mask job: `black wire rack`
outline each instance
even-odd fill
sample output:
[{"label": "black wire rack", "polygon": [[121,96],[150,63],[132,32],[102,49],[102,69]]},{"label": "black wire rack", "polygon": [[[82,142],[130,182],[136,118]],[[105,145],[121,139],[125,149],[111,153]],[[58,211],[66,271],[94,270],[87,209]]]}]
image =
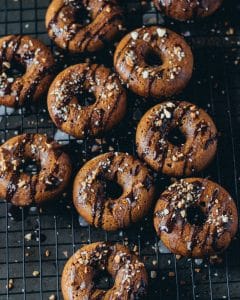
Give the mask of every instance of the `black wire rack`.
[{"label": "black wire rack", "polygon": [[[208,260],[180,258],[168,252],[155,235],[152,223],[152,211],[143,221],[124,230],[110,233],[88,226],[76,213],[71,203],[71,187],[59,199],[41,208],[33,206],[26,209],[17,209],[4,201],[0,202],[0,299],[61,299],[60,282],[63,267],[68,257],[83,244],[100,240],[117,241],[124,243],[138,252],[145,263],[149,274],[149,291],[147,299],[220,299],[240,299],[240,244],[239,235],[235,238],[227,252],[213,262]],[[199,176],[209,177],[224,186],[236,200],[238,206],[240,182],[240,19],[240,1],[225,1],[223,8],[213,16],[201,21],[181,23],[165,18],[157,13],[149,1],[130,1],[122,1],[127,11],[127,24],[129,30],[143,25],[162,24],[184,35],[193,49],[195,60],[195,69],[192,80],[184,93],[176,98],[194,102],[208,111],[213,117],[221,134],[217,157],[209,168]],[[14,110],[0,107],[0,137],[1,143],[15,135],[25,132],[35,132],[46,133],[59,141],[70,155],[74,163],[75,173],[85,161],[99,154],[110,150],[125,151],[136,155],[134,141],[136,124],[147,109],[154,105],[155,101],[141,99],[129,92],[128,97],[129,108],[125,120],[115,129],[104,137],[98,139],[76,140],[57,130],[51,122],[46,107],[46,99],[42,99],[36,106]],[[28,34],[38,38],[51,47],[60,66],[64,66],[83,61],[84,57],[72,56],[55,48],[48,38],[43,21],[50,0],[0,0],[0,36],[11,34]],[[94,56],[90,59],[112,66],[112,49],[105,49],[101,55]],[[156,183],[160,193],[170,183],[170,179],[156,174]],[[103,277],[98,284],[106,288],[111,284],[109,278]]]}]

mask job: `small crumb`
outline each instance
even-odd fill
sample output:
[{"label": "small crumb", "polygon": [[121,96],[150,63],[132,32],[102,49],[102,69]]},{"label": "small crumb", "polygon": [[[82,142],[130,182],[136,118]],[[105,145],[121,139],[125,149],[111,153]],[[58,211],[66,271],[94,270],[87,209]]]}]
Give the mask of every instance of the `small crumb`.
[{"label": "small crumb", "polygon": [[152,263],[155,267],[157,264],[157,260],[153,260]]},{"label": "small crumb", "polygon": [[24,236],[24,237],[26,241],[30,241],[32,238],[32,233],[29,233]]},{"label": "small crumb", "polygon": [[96,152],[98,151],[102,148],[98,145],[93,145],[91,149],[92,154],[94,152]]},{"label": "small crumb", "polygon": [[34,277],[38,277],[40,274],[40,272],[36,270],[35,271],[34,270],[32,274]]},{"label": "small crumb", "polygon": [[174,277],[175,276],[175,272],[169,272],[168,275],[170,277]]},{"label": "small crumb", "polygon": [[195,272],[198,273],[202,270],[199,268],[195,268]]},{"label": "small crumb", "polygon": [[222,263],[223,261],[222,257],[221,257],[217,255],[213,255],[215,256],[211,256],[210,259],[210,263],[215,265],[216,264],[217,265]]},{"label": "small crumb", "polygon": [[54,300],[57,299],[55,295],[53,294],[51,295],[50,295],[48,299],[50,300]]},{"label": "small crumb", "polygon": [[135,254],[138,250],[138,246],[136,245],[134,245],[133,252],[135,252]]},{"label": "small crumb", "polygon": [[14,283],[13,279],[9,279],[7,287],[8,289],[12,289],[14,287]]},{"label": "small crumb", "polygon": [[150,274],[150,277],[153,279],[157,277],[157,272],[153,270],[152,270]]},{"label": "small crumb", "polygon": [[64,256],[67,257],[68,257],[68,252],[67,251],[63,251]]},{"label": "small crumb", "polygon": [[49,257],[51,253],[50,252],[48,249],[45,251],[45,256],[48,257]]}]

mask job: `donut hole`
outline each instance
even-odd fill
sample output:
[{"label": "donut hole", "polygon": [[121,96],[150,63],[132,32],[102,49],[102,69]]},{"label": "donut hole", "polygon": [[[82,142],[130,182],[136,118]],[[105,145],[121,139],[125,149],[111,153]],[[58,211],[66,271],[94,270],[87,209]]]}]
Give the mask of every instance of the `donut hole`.
[{"label": "donut hole", "polygon": [[83,90],[81,91],[74,96],[76,97],[79,104],[83,107],[89,106],[94,104],[96,100],[95,96],[92,92],[85,90]]},{"label": "donut hole", "polygon": [[22,161],[19,169],[21,173],[24,173],[31,176],[31,175],[35,175],[35,174],[39,173],[40,169],[40,165],[34,160],[29,158],[27,158],[23,160]]},{"label": "donut hole", "polygon": [[96,289],[107,290],[112,288],[114,283],[112,276],[108,273],[108,271],[104,269],[105,270],[98,270],[95,274],[94,279],[93,277],[94,286]]},{"label": "donut hole", "polygon": [[203,208],[199,205],[193,205],[187,208],[187,221],[192,225],[201,226],[205,223],[206,219],[206,216],[202,209]]},{"label": "donut hole", "polygon": [[150,48],[151,49],[148,49],[144,55],[144,59],[146,64],[151,67],[156,67],[162,65],[163,63],[160,56],[157,52]]},{"label": "donut hole", "polygon": [[111,200],[117,199],[122,195],[123,191],[122,187],[116,182],[105,179],[104,182],[105,194],[106,198],[108,198],[113,199]]},{"label": "donut hole", "polygon": [[175,146],[181,146],[186,143],[186,138],[185,136],[179,128],[180,127],[176,127],[172,129],[171,129],[169,133],[168,134],[167,138],[169,142]]},{"label": "donut hole", "polygon": [[86,9],[86,7],[82,5],[79,8],[79,1],[73,1],[71,5],[75,8],[74,13],[74,18],[77,22],[79,25],[83,26],[87,25],[91,22],[91,18],[90,11]]},{"label": "donut hole", "polygon": [[23,75],[26,71],[26,69],[24,65],[14,60],[11,63],[9,68],[6,68],[5,72],[8,78],[13,78],[15,79],[20,77],[23,76]]}]

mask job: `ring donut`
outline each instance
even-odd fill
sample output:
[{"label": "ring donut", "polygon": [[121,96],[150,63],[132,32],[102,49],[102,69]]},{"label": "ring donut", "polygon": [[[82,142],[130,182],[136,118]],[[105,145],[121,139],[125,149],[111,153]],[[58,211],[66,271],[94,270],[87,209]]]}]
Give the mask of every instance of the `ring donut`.
[{"label": "ring donut", "polygon": [[[100,227],[107,231],[114,230],[128,226],[132,223],[136,222],[146,215],[153,201],[154,191],[153,180],[147,168],[140,162],[132,156],[126,153],[110,152],[98,156],[86,163],[79,172],[75,178],[73,192],[73,201],[76,209],[81,216],[90,224],[96,227]],[[113,184],[115,181],[122,189],[122,193],[115,199],[108,194],[107,189],[107,184]]]},{"label": "ring donut", "polygon": [[[167,175],[177,177],[184,176],[188,176],[195,172],[198,172],[206,168],[213,159],[217,149],[217,142],[218,134],[214,123],[211,118],[206,112],[195,105],[184,101],[180,102],[178,101],[174,102],[168,101],[157,105],[152,108],[143,116],[138,125],[136,135],[137,153],[144,161],[156,171],[160,171]],[[184,136],[184,140],[179,144],[175,144],[170,139],[171,133],[178,130]]]},{"label": "ring donut", "polygon": [[[148,283],[147,277],[147,273],[143,264],[136,255],[132,254],[128,248],[120,244],[107,243],[103,242],[97,242],[84,246],[76,252],[73,255],[67,262],[63,270],[61,284],[63,296],[64,300],[77,299],[123,299],[127,300],[134,299],[139,299],[146,295],[146,291]],[[99,275],[100,271],[106,271],[111,275],[114,280],[114,284],[112,288],[108,290],[100,290],[94,286],[94,277]]]},{"label": "ring donut", "polygon": [[238,217],[236,205],[227,191],[217,184],[207,179],[197,178],[187,178],[174,183],[166,190],[162,194],[156,205],[154,215],[154,224],[157,234],[161,239],[167,248],[174,253],[184,256],[193,257],[201,257],[215,255],[226,249],[235,235],[238,227]]},{"label": "ring donut", "polygon": [[169,0],[153,0],[154,4],[157,10],[158,10],[170,17],[177,20],[184,21],[196,18],[201,18],[206,17],[212,15],[215,11],[219,9],[222,4],[223,0]]},{"label": "ring donut", "polygon": [[116,49],[114,56],[114,66],[124,83],[135,93],[144,97],[153,97],[157,98],[174,95],[182,91],[187,84],[191,77],[193,68],[193,56],[190,48],[181,36],[168,29],[156,26],[139,28],[128,34],[121,40]]},{"label": "ring donut", "polygon": [[[94,136],[99,135],[111,129],[118,124],[125,114],[126,108],[126,93],[122,86],[117,76],[104,66],[95,64],[91,65],[83,63],[69,67],[58,75],[53,82],[49,90],[48,97],[48,109],[51,117],[56,126],[63,131],[77,138],[83,138],[89,135]],[[93,104],[87,106],[83,106],[79,104],[77,97],[82,97],[83,92],[88,92],[93,94],[96,100]]]},{"label": "ring donut", "polygon": [[[31,103],[36,101],[46,93],[53,77],[54,67],[54,59],[51,52],[43,43],[38,40],[28,36],[12,35],[0,38],[0,105],[3,105],[11,107],[18,107],[24,105],[27,101]],[[23,71],[23,75],[17,77],[13,75],[9,75],[14,69],[15,66],[20,66]]]},{"label": "ring donut", "polygon": [[[96,52],[112,41],[123,29],[124,20],[123,16],[123,12],[115,0],[107,1],[109,0],[86,0],[82,1],[72,0],[53,0],[48,8],[46,16],[46,28],[51,39],[60,47],[76,53],[91,52]],[[87,14],[86,19],[84,22],[84,14]]]},{"label": "ring donut", "polygon": [[[0,147],[0,198],[4,199],[16,206],[25,206],[34,203],[40,204],[45,201],[53,198],[60,194],[67,184],[69,180],[71,172],[71,166],[69,158],[65,153],[63,153],[58,143],[50,139],[46,135],[38,134],[22,134],[10,139]],[[23,169],[23,165],[29,161],[31,163],[35,163],[39,166],[40,170],[37,174],[28,174]]]}]

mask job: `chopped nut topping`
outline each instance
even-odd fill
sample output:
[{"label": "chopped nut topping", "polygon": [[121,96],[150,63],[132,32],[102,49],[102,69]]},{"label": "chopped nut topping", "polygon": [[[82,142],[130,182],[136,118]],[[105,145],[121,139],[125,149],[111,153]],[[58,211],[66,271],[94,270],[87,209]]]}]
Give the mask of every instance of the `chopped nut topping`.
[{"label": "chopped nut topping", "polygon": [[157,33],[160,38],[164,37],[166,33],[166,29],[164,28],[157,28]]},{"label": "chopped nut topping", "polygon": [[138,32],[134,31],[132,33],[131,31],[131,36],[133,40],[137,40],[139,35]]}]

